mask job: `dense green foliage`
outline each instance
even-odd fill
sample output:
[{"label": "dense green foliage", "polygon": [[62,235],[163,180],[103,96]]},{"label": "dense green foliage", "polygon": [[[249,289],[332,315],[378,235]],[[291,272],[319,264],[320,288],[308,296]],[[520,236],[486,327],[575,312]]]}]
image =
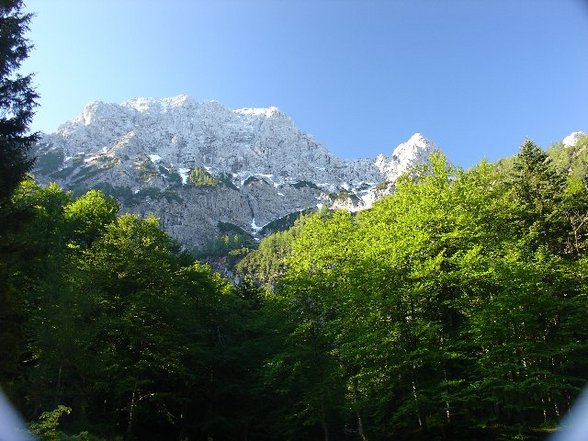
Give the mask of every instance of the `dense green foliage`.
[{"label": "dense green foliage", "polygon": [[251,392],[256,373],[249,367],[259,359],[246,352],[250,335],[255,335],[253,312],[259,306],[253,286],[236,288],[180,251],[180,246],[162,232],[155,218],[141,219],[132,215],[117,216],[118,206],[114,200],[93,190],[75,200],[54,185],[44,188],[26,180],[14,196],[14,206],[30,209],[33,215],[22,231],[12,236],[13,255],[2,266],[9,302],[3,310],[3,324],[10,324],[3,351],[11,356],[1,358],[2,385],[26,418],[33,420],[41,417],[34,429],[55,437],[59,405],[71,407],[71,413],[61,417],[62,427],[71,432],[86,431],[109,438],[124,435],[128,438],[147,439],[177,438],[202,439],[235,439],[248,429],[248,411],[240,408],[239,404],[256,401]]},{"label": "dense green foliage", "polygon": [[325,439],[352,437],[375,439],[419,438],[424,439],[532,438],[534,431],[554,426],[587,380],[588,324],[585,319],[588,302],[587,214],[588,179],[578,169],[583,167],[582,144],[572,150],[557,146],[549,154],[566,159],[554,161],[528,140],[512,160],[497,166],[483,163],[466,172],[453,169],[438,155],[432,166],[413,177],[399,180],[395,194],[377,203],[373,209],[354,216],[344,211],[305,218],[303,227],[271,237],[241,263],[262,282],[271,284],[272,302],[279,304],[280,330],[286,343],[267,363],[269,377],[284,404],[273,407],[273,421],[290,422],[275,430],[291,439],[316,438],[321,430]]},{"label": "dense green foliage", "polygon": [[279,231],[269,236],[262,241],[256,250],[250,253],[241,260],[237,266],[239,272],[253,277],[259,282],[267,286],[273,286],[277,279],[283,276],[283,272],[285,268],[285,259],[292,254],[292,244],[306,221],[307,217],[298,217],[293,226],[287,230],[283,231]]},{"label": "dense green foliage", "polygon": [[[42,187],[27,179],[11,198],[17,212],[28,213],[26,222],[3,241],[6,256],[0,263],[3,291],[1,315],[3,355],[0,361],[0,382],[37,435],[46,440],[152,439],[235,440],[331,440],[540,439],[560,420],[588,379],[588,298],[588,181],[585,171],[585,143],[571,149],[556,145],[548,155],[527,140],[513,159],[496,164],[482,163],[467,171],[454,169],[438,154],[430,166],[396,183],[396,192],[361,214],[325,210],[301,217],[289,230],[269,236],[238,265],[245,278],[236,287],[195,261],[159,228],[157,219],[118,214],[117,201],[95,189],[77,198],[53,185]],[[226,225],[226,250],[243,245]]]}]

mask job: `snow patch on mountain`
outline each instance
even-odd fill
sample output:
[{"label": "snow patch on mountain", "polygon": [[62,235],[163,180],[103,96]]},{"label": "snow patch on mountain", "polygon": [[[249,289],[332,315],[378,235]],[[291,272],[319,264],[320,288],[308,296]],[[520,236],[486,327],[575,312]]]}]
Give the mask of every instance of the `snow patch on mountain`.
[{"label": "snow patch on mountain", "polygon": [[190,169],[186,168],[179,168],[178,171],[181,178],[182,184],[185,185],[187,184],[189,175]]}]

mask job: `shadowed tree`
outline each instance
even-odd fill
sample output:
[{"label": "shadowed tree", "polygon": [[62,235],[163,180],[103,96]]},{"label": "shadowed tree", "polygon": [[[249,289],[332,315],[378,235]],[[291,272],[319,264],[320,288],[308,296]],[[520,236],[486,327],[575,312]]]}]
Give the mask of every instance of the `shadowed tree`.
[{"label": "shadowed tree", "polygon": [[[26,174],[31,170],[34,161],[29,157],[28,150],[38,137],[34,134],[27,134],[29,124],[32,118],[37,96],[31,85],[32,75],[22,76],[16,73],[22,62],[26,58],[31,47],[24,34],[27,30],[31,15],[22,12],[23,4],[21,0],[0,0],[0,7],[0,347],[11,348],[17,333],[13,332],[17,320],[15,301],[8,293],[7,281],[10,270],[8,263],[14,254],[19,252],[15,247],[11,236],[32,216],[29,211],[15,210],[11,200],[12,195]],[[0,376],[4,371],[4,363],[0,361]]]},{"label": "shadowed tree", "polygon": [[25,175],[32,168],[34,161],[28,155],[29,148],[37,139],[37,134],[27,134],[28,126],[31,121],[38,96],[31,86],[32,75],[22,76],[16,72],[32,47],[24,36],[31,18],[31,14],[22,13],[23,4],[22,0],[1,0],[0,5],[0,207],[2,207]]}]

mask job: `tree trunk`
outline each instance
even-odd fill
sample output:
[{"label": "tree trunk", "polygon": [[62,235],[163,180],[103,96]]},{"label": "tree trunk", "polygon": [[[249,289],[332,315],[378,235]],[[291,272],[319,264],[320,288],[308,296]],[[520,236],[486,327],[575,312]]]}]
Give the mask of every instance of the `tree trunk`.
[{"label": "tree trunk", "polygon": [[324,433],[324,441],[329,441],[329,433],[326,414],[326,408],[323,397],[322,399],[321,397],[321,417],[322,425]]},{"label": "tree trunk", "polygon": [[357,379],[354,378],[352,383],[353,391],[353,397],[355,410],[357,421],[357,425],[358,433],[362,441],[367,441],[367,439],[364,432],[363,423],[360,411],[358,399],[357,383]]},{"label": "tree trunk", "polygon": [[59,366],[57,379],[56,386],[55,402],[55,406],[59,405],[61,401],[62,385],[62,379],[63,363],[61,362]]},{"label": "tree trunk", "polygon": [[413,396],[415,403],[416,414],[418,421],[419,427],[422,428],[423,426],[422,420],[420,414],[418,397],[416,384],[414,380],[412,380],[412,384]]},{"label": "tree trunk", "polygon": [[128,440],[132,440],[132,433],[134,416],[136,405],[136,384],[135,386],[132,393],[131,401],[129,407],[129,411],[127,429],[125,438]]},{"label": "tree trunk", "polygon": [[[445,406],[446,420],[448,425],[451,424],[451,411],[450,404],[448,400],[445,400]],[[444,366],[443,373],[444,371],[444,376],[445,384],[447,384],[447,371],[445,367]]]}]

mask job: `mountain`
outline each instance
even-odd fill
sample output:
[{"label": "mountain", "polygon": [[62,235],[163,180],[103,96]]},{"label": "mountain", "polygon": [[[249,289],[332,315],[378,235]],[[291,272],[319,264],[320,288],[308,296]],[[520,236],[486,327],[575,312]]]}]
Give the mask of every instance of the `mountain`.
[{"label": "mountain", "polygon": [[396,148],[389,157],[381,155],[374,159],[344,160],[336,157],[310,136],[299,129],[288,116],[275,107],[230,109],[214,101],[198,102],[184,95],[159,100],[139,98],[119,104],[96,102],[88,104],[80,115],[60,127],[56,133],[42,135],[35,149],[37,160],[35,175],[42,184],[54,181],[78,194],[92,188],[98,188],[118,198],[124,211],[159,216],[163,228],[190,249],[204,246],[219,233],[259,238],[297,213],[326,206],[355,210],[369,208],[374,200],[389,192],[394,181],[412,166],[425,163],[436,147],[418,133]]},{"label": "mountain", "polygon": [[580,139],[584,138],[584,137],[588,134],[582,131],[576,131],[578,132],[573,132],[562,140],[562,144],[565,146],[570,147],[574,147]]}]

